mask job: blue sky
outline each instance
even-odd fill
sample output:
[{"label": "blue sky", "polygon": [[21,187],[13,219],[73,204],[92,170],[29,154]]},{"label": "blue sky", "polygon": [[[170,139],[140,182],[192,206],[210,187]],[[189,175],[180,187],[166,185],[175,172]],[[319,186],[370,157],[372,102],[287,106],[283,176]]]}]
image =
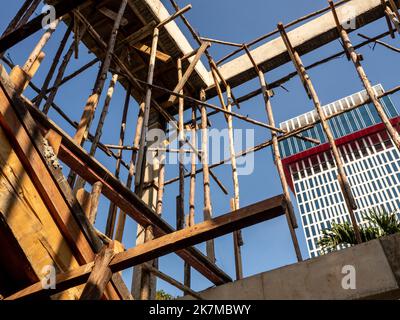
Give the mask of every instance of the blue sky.
[{"label": "blue sky", "polygon": [[[327,1],[291,0],[272,1],[258,0],[203,0],[192,1],[182,0],[178,2],[181,7],[191,2],[194,8],[185,15],[202,36],[241,43],[250,41],[276,28],[277,22],[287,23],[309,13],[327,6]],[[242,249],[244,274],[248,276],[296,262],[285,217],[280,218],[243,230],[245,245]],[[342,57],[309,72],[323,105],[363,89],[352,64]],[[277,173],[273,164],[270,149],[256,153],[253,175],[240,177],[240,186],[241,206],[245,206],[281,193],[281,188]],[[398,54],[380,46],[366,46],[358,51],[364,55],[365,60],[363,64],[370,79],[373,84],[381,83],[387,89],[397,86],[399,73]],[[61,88],[55,102],[74,120],[79,121],[85,102],[93,87],[98,67],[97,65]],[[278,88],[272,101],[276,123],[280,122],[310,110],[312,105],[304,91],[299,79],[295,78],[284,85],[290,92]],[[102,139],[103,143],[117,144],[124,97],[122,87],[117,85]],[[229,200],[233,192],[230,165],[218,167],[215,172],[229,189],[229,196],[224,195],[214,183],[211,183],[213,210],[215,216],[229,212]],[[234,278],[234,262],[231,234],[215,240],[217,264]],[[65,31],[63,24],[55,33],[53,38],[45,49],[47,56],[34,80],[35,84],[41,86],[57,46]],[[8,53],[15,64],[23,64],[40,36],[38,33],[11,49]],[[161,270],[183,282],[183,262],[175,255],[169,255],[160,259]],[[242,104],[240,113],[261,121],[267,121],[262,98],[258,97]],[[178,193],[176,184],[166,187],[164,217],[170,224],[175,225],[175,198]],[[303,56],[303,61],[307,65],[341,50],[340,43],[336,41],[315,52]],[[381,20],[359,30],[351,35],[354,44],[363,41],[356,33],[360,32],[369,36],[374,36],[385,31],[387,27],[385,21]],[[4,29],[23,1],[10,1],[0,11],[0,30]],[[128,117],[126,144],[132,143],[138,109],[137,102],[131,101]],[[270,135],[264,128],[254,127],[235,118],[235,128],[251,128],[255,130],[255,144],[260,143],[268,139]],[[94,58],[82,45],[79,60],[72,60],[67,70],[68,74]],[[294,70],[292,64],[287,64],[266,74],[267,81],[271,82]],[[136,232],[136,224],[128,218],[124,241],[127,247],[133,247]],[[196,221],[202,221],[202,176],[198,175],[197,183]],[[103,231],[109,203],[102,198],[100,206],[97,227]],[[203,276],[193,271],[193,289],[200,290],[212,286]],[[234,89],[234,94],[238,97],[258,88],[258,82],[254,80]],[[232,48],[215,44],[210,50],[216,61],[232,50]],[[301,222],[296,209],[300,227],[297,232],[304,259],[308,257]],[[52,110],[49,116],[71,135],[75,132]],[[115,162],[100,151],[95,156],[113,172]],[[174,295],[181,295],[180,291],[159,280],[158,287]],[[214,127],[225,128],[226,124],[224,117],[218,114],[211,119]],[[178,174],[177,166],[167,166],[167,179],[174,177]],[[400,48],[399,38],[393,40],[388,37],[384,41]],[[131,277],[131,270],[126,270],[124,276],[130,287]],[[26,93],[27,97],[35,97],[34,93],[29,88]],[[189,39],[191,38],[185,27],[179,22],[180,26]],[[124,168],[120,178],[125,182],[127,173]],[[130,154],[126,151],[123,158],[129,163]],[[399,105],[399,99],[396,95],[392,97],[395,104]],[[163,0],[168,9],[173,12],[168,1]],[[204,250],[204,245],[198,245],[199,250]],[[97,125],[98,115],[93,124]],[[193,46],[197,45],[191,40]],[[218,103],[214,98],[213,103]]]}]

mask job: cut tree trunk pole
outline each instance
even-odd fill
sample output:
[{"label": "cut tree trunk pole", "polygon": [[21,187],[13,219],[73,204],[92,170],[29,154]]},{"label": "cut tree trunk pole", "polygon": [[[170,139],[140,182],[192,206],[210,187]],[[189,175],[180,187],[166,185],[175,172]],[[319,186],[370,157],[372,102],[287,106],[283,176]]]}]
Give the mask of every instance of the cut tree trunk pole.
[{"label": "cut tree trunk pole", "polygon": [[65,34],[55,55],[51,66],[43,84],[40,92],[35,101],[36,106],[39,108],[46,93],[51,80],[53,77],[62,54],[65,48],[72,31],[72,26],[69,26]]},{"label": "cut tree trunk pole", "polygon": [[[203,104],[201,107],[202,122],[201,120],[202,145],[202,149],[201,158],[203,169],[203,177],[204,199],[204,206],[203,210],[204,220],[207,221],[212,219],[211,193],[210,188],[210,178],[208,158],[208,138],[207,116],[207,112],[206,108]],[[215,263],[216,260],[215,255],[214,240],[209,240],[206,244],[207,257],[209,258],[211,262]],[[200,94],[200,100],[205,101],[206,99],[205,92],[203,89]]]},{"label": "cut tree trunk pole", "polygon": [[[64,74],[69,63],[71,59],[74,50],[74,46],[75,45],[71,44],[67,52],[64,56],[63,60],[58,70],[58,72],[52,88],[52,90],[49,95],[43,108],[43,113],[47,114],[49,111],[53,103],[59,89],[64,76]],[[81,40],[86,30],[86,27],[83,31],[82,29],[80,35],[80,40]]]},{"label": "cut tree trunk pole", "polygon": [[342,160],[331,129],[326,117],[324,110],[322,108],[319,98],[311,81],[310,77],[305,69],[299,54],[294,49],[282,24],[281,23],[277,25],[281,33],[281,36],[289,53],[290,57],[296,68],[302,81],[307,93],[312,100],[321,121],[322,126],[330,145],[336,165],[338,173],[338,179],[346,204],[355,233],[357,242],[362,243],[360,232],[354,212],[357,208],[357,206],[350,187],[344,168]]},{"label": "cut tree trunk pole", "polygon": [[[381,103],[377,97],[369,80],[365,71],[361,64],[362,57],[356,52],[352,44],[347,31],[345,29],[340,23],[337,14],[334,3],[329,0],[329,3],[343,44],[345,49],[350,57],[356,69],[358,75],[362,83],[378,114],[385,126],[387,131],[399,151],[400,149],[400,136],[396,129],[392,125],[389,118],[385,112],[383,107]],[[399,14],[397,10],[395,11]]]},{"label": "cut tree trunk pole", "polygon": [[[128,179],[127,183],[127,187],[130,188],[132,187],[132,181],[135,174],[136,164],[136,159],[138,148],[140,141],[141,133],[143,124],[144,108],[144,101],[139,106],[139,111],[136,128],[134,140],[134,145],[135,149],[132,152],[131,163],[130,163]],[[116,206],[111,202],[108,214],[107,222],[106,227],[106,235],[111,238],[113,237],[115,229],[115,224],[117,212]]]},{"label": "cut tree trunk pole", "polygon": [[[279,144],[278,137],[276,132],[271,132],[272,138],[272,152],[274,160],[279,176],[284,196],[287,203],[287,208],[286,213],[287,221],[293,244],[297,259],[299,262],[303,260],[297,237],[295,230],[298,226],[292,202],[291,201],[289,188],[286,179],[284,169],[282,162],[279,148]],[[265,108],[267,115],[269,124],[275,127],[275,121],[272,108],[271,100],[270,91],[267,85],[264,74],[259,68],[254,59],[251,53],[247,47],[245,47],[245,50],[258,75],[259,81],[263,94],[265,104]]]},{"label": "cut tree trunk pole", "polygon": [[[192,153],[191,158],[190,186],[189,193],[189,212],[187,220],[187,227],[191,227],[195,225],[195,203],[196,181],[196,176],[197,158],[195,153]],[[197,128],[196,115],[197,107],[193,105],[192,110],[191,137],[191,142],[193,146],[197,148]],[[184,269],[185,267],[184,278],[184,285],[190,288],[191,286],[191,268],[189,264],[185,262]]]},{"label": "cut tree trunk pole", "polygon": [[[184,229],[184,206],[185,184],[184,177],[185,173],[184,160],[184,153],[180,151],[178,155],[179,167],[179,174],[180,178],[179,183],[179,195],[177,205],[177,230]],[[184,122],[184,99],[179,98],[178,105],[179,103],[178,112],[178,136],[179,150],[183,150],[184,145],[185,141]],[[178,78],[178,82],[181,83],[183,76],[182,64],[182,60],[178,58],[177,62]],[[183,85],[179,92],[183,95]]]},{"label": "cut tree trunk pole", "polygon": [[146,91],[145,104],[142,129],[139,147],[138,160],[136,173],[135,178],[135,185],[137,186],[140,184],[145,158],[146,142],[147,144],[146,138],[148,131],[150,111],[151,107],[152,95],[152,87],[149,85],[153,84],[156,59],[156,55],[158,46],[159,36],[159,28],[154,28],[151,50],[147,80],[148,85]]},{"label": "cut tree trunk pole", "polygon": [[120,8],[119,9],[118,14],[115,20],[107,47],[107,51],[96,81],[96,83],[92,93],[87,102],[83,113],[76,133],[74,137],[75,143],[82,145],[87,138],[88,131],[90,128],[94,115],[96,109],[99,101],[99,98],[102,92],[107,75],[109,70],[116,41],[121,22],[124,15],[128,0],[121,0]]},{"label": "cut tree trunk pole", "polygon": [[[123,111],[120,130],[119,145],[124,145],[126,131],[127,119],[130,101],[131,93],[131,87],[129,87],[126,93],[125,101]],[[115,240],[122,242],[123,232],[124,229],[126,216],[125,213],[121,212],[119,218],[115,235]],[[123,150],[118,150],[118,159],[116,165],[116,174],[119,179],[120,173],[122,156],[123,154]]]},{"label": "cut tree trunk pole", "polygon": [[[231,160],[232,173],[232,177],[234,190],[234,204],[233,211],[240,209],[240,200],[239,181],[235,153],[234,133],[233,128],[233,121],[232,116],[228,115],[226,119],[228,128],[229,142],[229,148]],[[233,233],[234,241],[234,250],[236,273],[236,279],[239,280],[243,278],[243,272],[241,250],[240,248],[243,244],[242,234],[241,230],[238,230]],[[229,85],[227,87],[227,110],[230,111],[232,110],[232,100],[231,89]]]},{"label": "cut tree trunk pole", "polygon": [[[109,108],[114,92],[116,84],[118,80],[118,74],[114,74],[110,82],[106,98],[103,107],[100,117],[99,121],[94,138],[92,142],[89,154],[92,156],[95,156],[103,131],[103,129],[108,112]],[[79,176],[75,185],[75,189],[78,190],[84,187],[86,181]],[[120,152],[117,155],[117,164],[121,162],[120,157]]]}]

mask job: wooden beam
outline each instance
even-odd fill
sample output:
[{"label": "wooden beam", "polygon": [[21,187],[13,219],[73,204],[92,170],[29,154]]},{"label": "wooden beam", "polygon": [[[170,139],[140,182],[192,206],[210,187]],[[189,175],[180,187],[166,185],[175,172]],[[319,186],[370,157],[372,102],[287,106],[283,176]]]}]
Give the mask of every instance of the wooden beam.
[{"label": "wooden beam", "polygon": [[[0,38],[0,52],[3,52],[42,29],[42,22],[48,13],[43,13],[30,21],[26,24],[21,26],[17,29]],[[66,0],[58,2],[55,6],[56,18],[59,18],[71,12],[78,7],[86,2],[87,3],[93,2],[93,0],[71,0],[65,1]]]},{"label": "wooden beam", "polygon": [[[204,53],[210,45],[210,43],[208,42],[204,42],[197,51],[187,70],[186,70],[184,74],[179,81],[179,82],[173,91],[177,93],[181,93],[186,83],[189,79],[195,69],[196,66],[199,61]],[[168,103],[169,105],[173,105],[177,98],[177,96],[171,95],[169,99],[168,98]]]},{"label": "wooden beam", "polygon": [[[98,11],[108,18],[114,21],[118,18],[118,13],[115,12],[105,7],[101,8],[99,8]],[[128,24],[128,20],[127,19],[123,17],[121,20],[121,26],[125,26]]]},{"label": "wooden beam", "polygon": [[147,37],[151,36],[156,25],[157,24],[153,21],[150,22],[143,27],[138,30],[127,37],[118,44],[117,50],[121,49],[125,45],[132,45],[136,44],[140,41],[141,41]]},{"label": "wooden beam", "polygon": [[[177,251],[232,232],[236,230],[248,227],[261,222],[273,219],[284,214],[286,209],[286,204],[283,194],[275,197],[262,201],[216,218],[196,225],[161,237],[145,243],[121,253],[116,254],[109,265],[113,273],[118,272],[125,269]],[[52,294],[83,283],[87,280],[93,268],[94,262],[57,276],[56,287]],[[24,289],[6,298],[6,300],[12,300],[24,298],[31,298],[43,295],[44,290],[40,282]]]},{"label": "wooden beam", "polygon": [[[145,44],[137,43],[132,45],[131,46],[137,50],[150,56],[151,54],[151,47]],[[172,59],[171,56],[158,50],[156,52],[156,58],[164,63],[167,63]]]},{"label": "wooden beam", "polygon": [[94,262],[94,266],[92,270],[88,280],[85,286],[81,295],[80,300],[100,300],[104,293],[106,286],[111,279],[113,273],[109,267],[110,262],[114,257],[116,253],[113,241],[107,245],[103,247],[99,254],[96,255]]},{"label": "wooden beam", "polygon": [[[92,184],[98,181],[103,183],[102,193],[110,200],[118,205],[123,211],[140,224],[145,225],[152,224],[156,235],[160,236],[174,231],[174,229],[157,215],[136,196],[132,191],[127,188],[117,179],[103,166],[95,159],[89,155],[85,150],[78,145],[61,129],[53,122],[26,100],[23,107],[28,109],[41,126],[46,130],[51,128],[63,137],[63,143],[60,149],[59,155],[59,159],[76,172],[87,181]],[[194,248],[189,248],[176,253],[183,259],[212,282],[218,285],[232,281],[230,277],[215,265],[211,263],[201,252]]]}]

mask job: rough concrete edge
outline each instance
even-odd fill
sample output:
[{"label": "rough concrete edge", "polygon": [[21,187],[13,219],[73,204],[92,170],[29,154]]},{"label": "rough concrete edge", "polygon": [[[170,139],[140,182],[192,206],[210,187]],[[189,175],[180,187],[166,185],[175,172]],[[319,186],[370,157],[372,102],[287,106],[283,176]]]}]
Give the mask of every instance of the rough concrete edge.
[{"label": "rough concrete edge", "polygon": [[394,276],[400,288],[400,233],[397,234],[388,236],[380,238],[379,240],[387,260],[392,270]]}]

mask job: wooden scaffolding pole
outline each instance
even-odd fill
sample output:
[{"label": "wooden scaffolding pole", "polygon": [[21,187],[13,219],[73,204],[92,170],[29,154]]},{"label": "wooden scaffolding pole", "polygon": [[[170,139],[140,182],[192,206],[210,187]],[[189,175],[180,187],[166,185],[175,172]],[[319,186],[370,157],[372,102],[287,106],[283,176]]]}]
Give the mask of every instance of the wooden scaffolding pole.
[{"label": "wooden scaffolding pole", "polygon": [[298,53],[292,46],[284,27],[282,23],[277,25],[282,37],[291,59],[295,66],[302,81],[308,95],[313,102],[320,119],[321,123],[330,145],[336,165],[338,173],[338,181],[341,188],[355,233],[357,242],[362,243],[360,232],[354,212],[357,208],[355,200],[352,193],[351,188],[346,175],[341,157],[328,121],[326,120],[326,116],[314,87]]},{"label": "wooden scaffolding pole", "polygon": [[3,36],[7,34],[16,28],[19,22],[26,12],[30,6],[33,0],[25,0],[21,7],[18,11],[14,17],[10,22],[6,28],[2,35]]},{"label": "wooden scaffolding pole", "polygon": [[[180,178],[179,183],[179,195],[177,205],[177,230],[184,229],[184,206],[185,186],[184,177],[185,173],[184,160],[184,153],[180,151],[178,155],[179,167],[179,174]],[[177,98],[179,99],[178,104],[179,104],[178,111],[178,138],[179,150],[182,151],[185,143],[184,120],[184,100],[181,98]],[[181,83],[183,77],[182,60],[178,58],[177,62],[178,78],[178,82]],[[179,92],[183,95],[183,84],[180,88]]]},{"label": "wooden scaffolding pole", "polygon": [[[208,139],[207,112],[206,108],[203,104],[200,109],[201,109],[202,120],[201,123],[202,147],[201,160],[203,168],[203,177],[204,199],[204,206],[203,210],[204,220],[207,221],[212,219],[211,193],[210,188],[210,178],[208,158]],[[215,255],[214,240],[209,240],[206,244],[207,256],[214,264],[216,260]],[[206,101],[205,91],[201,89],[200,98],[201,101]]]},{"label": "wooden scaffolding pole", "polygon": [[[131,88],[130,85],[126,92],[126,94],[123,111],[120,129],[119,144],[120,145],[124,145],[126,129],[127,121],[127,117],[129,108],[131,93]],[[119,218],[124,220],[123,221],[119,221],[117,229],[116,228],[115,240],[122,242],[123,230],[125,222],[125,217],[121,218],[121,215],[125,215],[122,211]],[[116,164],[116,165],[115,175],[118,179],[120,175],[121,164],[123,152],[122,148],[121,150],[118,151],[118,158]],[[117,210],[117,207],[114,205],[115,208],[112,210]]]},{"label": "wooden scaffolding pole", "polygon": [[98,104],[100,95],[101,95],[107,75],[110,66],[115,45],[122,18],[123,18],[128,0],[121,0],[119,11],[114,23],[108,44],[107,49],[106,55],[101,68],[98,75],[95,86],[91,95],[88,99],[86,104],[76,133],[73,139],[79,144],[83,144],[87,137],[88,131],[94,116],[94,114]]},{"label": "wooden scaffolding pole", "polygon": [[[58,72],[55,80],[54,81],[52,89],[49,95],[43,108],[43,113],[47,114],[49,111],[53,103],[64,76],[64,74],[71,59],[72,55],[74,51],[74,44],[72,43],[69,48],[67,52],[64,56],[63,60],[58,70]],[[84,27],[84,30],[81,30],[79,40],[81,40],[86,31],[86,27]]]},{"label": "wooden scaffolding pole", "polygon": [[[240,201],[239,182],[235,152],[234,134],[233,125],[233,118],[229,114],[226,118],[228,128],[229,142],[229,148],[231,160],[232,174],[233,183],[234,191],[234,200],[231,206],[231,210],[234,211],[238,210],[240,207]],[[243,278],[243,265],[241,251],[241,246],[243,245],[243,241],[242,234],[241,230],[238,230],[233,233],[234,247],[235,265],[236,275],[236,279],[239,280]],[[232,93],[229,84],[226,89],[227,97],[227,110],[230,111],[232,110]]]},{"label": "wooden scaffolding pole", "polygon": [[68,40],[72,31],[72,26],[69,26],[67,29],[58,49],[54,57],[53,61],[51,65],[48,73],[43,83],[42,88],[39,94],[35,100],[35,103],[38,108],[40,108],[41,103],[46,93],[51,80],[53,77],[55,72],[61,56],[66,46]]},{"label": "wooden scaffolding pole", "polygon": [[[362,83],[378,114],[385,126],[396,147],[400,150],[400,136],[396,129],[392,125],[389,118],[385,112],[383,107],[381,103],[378,99],[369,80],[365,71],[361,64],[362,58],[355,50],[352,44],[347,31],[340,23],[335,7],[334,3],[330,0],[327,2],[329,2],[337,27],[339,33],[344,47],[355,67],[358,75]],[[393,6],[395,4],[392,2]],[[397,14],[399,12],[396,10]]]},{"label": "wooden scaffolding pole", "polygon": [[[189,194],[189,212],[188,216],[186,220],[186,227],[191,227],[195,225],[195,203],[196,181],[196,169],[197,159],[196,154],[192,151],[191,158],[190,185]],[[196,115],[197,107],[193,105],[192,110],[192,122],[190,127],[191,133],[191,144],[197,149],[197,126]],[[189,288],[191,287],[191,268],[189,264],[185,261],[184,268],[184,285]]]},{"label": "wooden scaffolding pole", "polygon": [[[286,179],[279,148],[279,143],[277,133],[271,130],[272,140],[272,153],[274,158],[274,162],[276,166],[287,205],[287,212],[286,216],[288,225],[292,240],[296,255],[298,261],[303,261],[302,256],[297,237],[295,230],[298,226],[293,206],[291,201],[289,189]],[[254,67],[259,79],[259,81],[262,91],[265,104],[265,108],[267,115],[269,124],[275,127],[275,121],[272,108],[271,99],[271,94],[266,82],[265,77],[262,71],[258,66],[253,57],[249,49],[245,45],[245,50]]]},{"label": "wooden scaffolding pole", "polygon": [[[200,243],[204,241],[230,233],[235,230],[248,227],[281,216],[285,210],[286,204],[283,195],[274,197],[240,209],[236,212],[226,214],[211,220],[200,223],[193,227],[178,231],[158,238],[120,253],[117,253],[110,263],[109,266],[114,273],[139,264],[143,264],[150,260],[169,254]],[[56,284],[56,289],[51,293],[55,293],[83,283],[87,280],[94,266],[94,262],[90,262],[73,270],[57,275]],[[49,294],[48,290],[43,289],[40,281],[6,298],[8,300],[20,299],[23,298],[45,296]]]}]

